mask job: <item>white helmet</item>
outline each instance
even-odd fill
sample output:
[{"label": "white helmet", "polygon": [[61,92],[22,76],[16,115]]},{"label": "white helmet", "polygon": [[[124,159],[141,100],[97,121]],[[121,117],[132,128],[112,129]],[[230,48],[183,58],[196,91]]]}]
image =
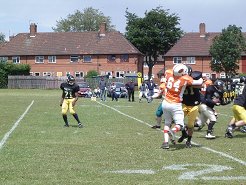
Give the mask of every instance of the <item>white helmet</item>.
[{"label": "white helmet", "polygon": [[173,75],[176,76],[181,76],[189,74],[188,73],[188,69],[186,65],[182,64],[176,64],[173,68]]}]

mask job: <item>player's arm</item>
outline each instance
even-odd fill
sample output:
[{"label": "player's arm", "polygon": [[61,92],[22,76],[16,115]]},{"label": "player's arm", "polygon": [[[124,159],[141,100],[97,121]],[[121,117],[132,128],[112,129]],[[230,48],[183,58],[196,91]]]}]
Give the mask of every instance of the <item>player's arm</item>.
[{"label": "player's arm", "polygon": [[63,102],[65,95],[64,97],[64,93],[63,92],[60,100],[60,105],[61,107]]}]

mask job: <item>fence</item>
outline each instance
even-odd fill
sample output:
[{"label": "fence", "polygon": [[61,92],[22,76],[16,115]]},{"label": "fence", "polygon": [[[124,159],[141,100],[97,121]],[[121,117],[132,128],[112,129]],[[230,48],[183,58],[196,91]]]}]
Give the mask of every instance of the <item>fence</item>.
[{"label": "fence", "polygon": [[[8,76],[8,88],[11,89],[59,89],[61,83],[66,81],[66,77],[52,77],[34,76]],[[78,83],[84,81],[86,81],[90,86],[93,89],[97,87],[99,82],[100,78],[76,78],[76,82]],[[129,78],[113,78],[111,79],[106,79],[107,81],[107,83],[115,82],[119,82],[126,83],[129,81]],[[136,79],[133,80],[136,82]]]}]

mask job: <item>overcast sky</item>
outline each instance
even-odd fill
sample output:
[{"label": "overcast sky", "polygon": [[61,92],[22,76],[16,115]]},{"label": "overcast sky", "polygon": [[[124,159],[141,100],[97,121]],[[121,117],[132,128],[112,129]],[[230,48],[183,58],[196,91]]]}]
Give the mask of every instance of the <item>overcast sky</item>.
[{"label": "overcast sky", "polygon": [[206,32],[221,32],[222,29],[234,24],[239,27],[242,27],[242,31],[246,33],[246,0],[1,0],[0,21],[0,32],[4,34],[6,39],[10,36],[20,33],[24,33],[29,32],[29,27],[30,23],[36,23],[38,27],[38,32],[53,32],[52,27],[56,27],[56,21],[67,18],[68,14],[73,14],[77,10],[82,11],[86,8],[91,7],[100,11],[106,16],[111,17],[112,24],[117,28],[115,29],[123,33],[125,32],[126,23],[125,12],[127,7],[129,12],[134,13],[139,17],[143,17],[145,12],[160,6],[165,10],[169,9],[170,14],[175,13],[180,19],[180,28],[186,32],[198,32],[199,24],[202,22],[206,24]]}]

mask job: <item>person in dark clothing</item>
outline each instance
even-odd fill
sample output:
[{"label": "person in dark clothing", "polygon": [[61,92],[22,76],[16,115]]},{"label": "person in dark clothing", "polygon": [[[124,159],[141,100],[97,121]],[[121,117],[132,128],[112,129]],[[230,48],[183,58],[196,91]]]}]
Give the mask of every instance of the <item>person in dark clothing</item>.
[{"label": "person in dark clothing", "polygon": [[128,101],[130,101],[134,102],[134,88],[135,86],[133,80],[132,80],[125,85],[128,92]]},{"label": "person in dark clothing", "polygon": [[67,115],[67,113],[68,109],[77,122],[79,128],[82,128],[83,126],[80,121],[78,116],[74,109],[76,102],[78,99],[78,95],[79,87],[75,82],[75,78],[71,75],[70,74],[67,78],[67,82],[65,82],[60,85],[60,89],[62,90],[62,94],[61,98],[60,105],[62,108],[62,116],[65,123],[64,127],[69,127],[69,125]]},{"label": "person in dark clothing", "polygon": [[147,84],[149,92],[149,95],[150,97],[154,95],[154,90],[156,86],[156,85],[151,78],[150,80]]},{"label": "person in dark clothing", "polygon": [[235,117],[235,122],[230,122],[226,130],[225,137],[229,138],[233,138],[233,131],[234,131],[236,127],[241,127],[245,125],[246,125],[246,86],[244,86],[242,93],[237,96],[234,100],[234,103],[232,108],[233,114],[234,119]]},{"label": "person in dark clothing", "polygon": [[214,126],[217,120],[217,118],[215,114],[214,106],[218,106],[220,105],[222,101],[223,95],[224,82],[220,80],[216,80],[213,85],[210,85],[206,90],[206,92],[204,98],[202,98],[202,103],[199,108],[200,115],[198,120],[196,124],[201,125],[205,123],[209,119],[207,134],[206,134],[205,138],[209,139],[213,139],[217,136],[212,135],[213,130],[213,126]]},{"label": "person in dark clothing", "polygon": [[[182,135],[178,140],[179,144],[180,143],[186,138],[187,138],[186,145],[188,148],[192,147],[191,143],[191,139],[193,134],[194,128],[194,124],[195,120],[198,115],[198,105],[199,105],[201,101],[200,94],[200,88],[199,88],[192,86],[187,86],[184,92],[183,96],[183,100],[182,102],[183,106],[184,116],[188,118],[187,121],[187,123],[185,127],[182,131]],[[187,66],[188,70],[188,74],[195,80],[197,80],[200,78],[202,78],[202,73],[198,71],[196,71],[192,72],[192,68],[189,66]]]}]

